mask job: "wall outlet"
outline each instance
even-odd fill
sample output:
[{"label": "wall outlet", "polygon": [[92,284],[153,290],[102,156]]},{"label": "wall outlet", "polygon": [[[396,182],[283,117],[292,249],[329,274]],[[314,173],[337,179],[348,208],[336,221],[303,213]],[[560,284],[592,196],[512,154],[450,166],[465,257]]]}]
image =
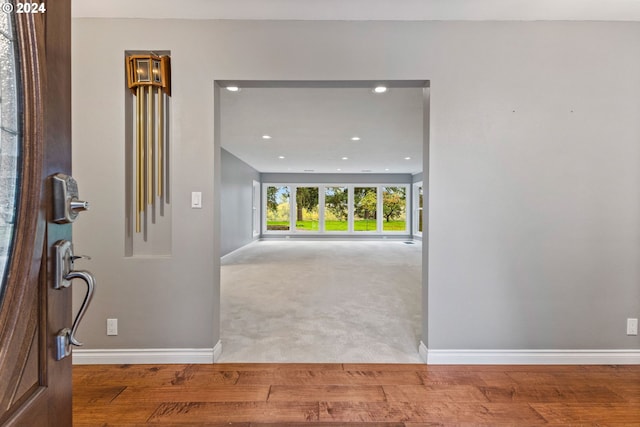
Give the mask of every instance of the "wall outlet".
[{"label": "wall outlet", "polygon": [[638,319],[636,318],[628,318],[627,321],[627,335],[638,335]]},{"label": "wall outlet", "polygon": [[118,320],[116,319],[107,319],[107,327],[106,334],[109,336],[114,336],[118,335]]}]

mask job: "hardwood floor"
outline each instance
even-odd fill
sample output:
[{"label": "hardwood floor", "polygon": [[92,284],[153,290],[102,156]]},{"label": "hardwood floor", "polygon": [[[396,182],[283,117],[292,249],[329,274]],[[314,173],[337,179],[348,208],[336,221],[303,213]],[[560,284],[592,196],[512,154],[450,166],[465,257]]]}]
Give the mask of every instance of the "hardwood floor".
[{"label": "hardwood floor", "polygon": [[344,364],[217,364],[213,365],[88,365],[73,367],[74,426],[136,426],[152,424],[214,426],[293,426],[311,423],[322,427],[348,425],[359,426],[409,427],[451,425],[462,426],[559,426],[563,425],[640,426],[640,366],[467,366]]}]

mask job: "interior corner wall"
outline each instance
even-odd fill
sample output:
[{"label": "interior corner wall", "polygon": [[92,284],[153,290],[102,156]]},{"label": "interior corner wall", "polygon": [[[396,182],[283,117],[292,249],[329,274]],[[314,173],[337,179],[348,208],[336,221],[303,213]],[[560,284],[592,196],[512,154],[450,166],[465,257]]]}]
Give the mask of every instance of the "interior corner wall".
[{"label": "interior corner wall", "polygon": [[260,173],[240,159],[224,149],[221,149],[221,225],[221,256],[226,255],[254,241],[253,230],[253,181],[260,181]]},{"label": "interior corner wall", "polygon": [[[640,57],[637,53],[640,22],[542,22],[208,21],[117,19],[74,19],[72,28],[73,166],[82,197],[91,201],[93,207],[74,224],[75,251],[93,255],[93,261],[78,261],[77,267],[94,270],[98,281],[95,297],[78,332],[88,348],[210,348],[218,341],[219,272],[215,272],[219,217],[213,201],[221,196],[213,186],[221,155],[214,150],[214,80],[430,80],[431,117],[428,180],[428,319],[424,324],[430,349],[639,349],[640,339],[625,335],[626,317],[640,317],[640,247],[637,243],[640,236]],[[122,55],[125,50],[170,50],[172,54],[172,257],[123,258],[124,166],[124,77]],[[119,336],[106,337],[105,318],[119,317]],[[190,191],[203,191],[203,209],[190,209]]]}]

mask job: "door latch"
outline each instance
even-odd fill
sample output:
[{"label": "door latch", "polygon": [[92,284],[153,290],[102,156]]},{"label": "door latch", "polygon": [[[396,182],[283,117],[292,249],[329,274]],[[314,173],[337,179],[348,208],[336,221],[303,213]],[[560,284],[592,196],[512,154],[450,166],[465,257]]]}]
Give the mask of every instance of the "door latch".
[{"label": "door latch", "polygon": [[77,340],[75,336],[78,327],[94,294],[95,284],[95,278],[88,270],[74,270],[74,260],[81,258],[91,258],[87,256],[75,256],[73,253],[73,246],[71,242],[66,240],[60,240],[54,244],[55,259],[54,272],[54,289],[61,289],[68,288],[74,279],[81,279],[87,284],[87,292],[80,308],[72,324],[71,328],[65,328],[59,331],[56,337],[56,359],[61,360],[71,354],[71,345],[78,346],[84,345]]}]

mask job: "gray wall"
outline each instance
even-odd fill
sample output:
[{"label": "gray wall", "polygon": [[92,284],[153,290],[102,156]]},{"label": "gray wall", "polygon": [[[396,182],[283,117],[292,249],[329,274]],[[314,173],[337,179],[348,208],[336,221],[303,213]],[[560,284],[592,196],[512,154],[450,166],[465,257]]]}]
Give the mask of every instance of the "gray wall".
[{"label": "gray wall", "polygon": [[[219,277],[216,262],[220,255],[215,179],[221,157],[214,145],[214,79],[239,80],[431,80],[431,148],[429,154],[429,288],[424,290],[429,312],[423,323],[430,349],[640,348],[639,338],[625,336],[625,318],[640,316],[639,222],[640,214],[640,57],[637,53],[640,24],[596,22],[371,22],[173,21],[76,19],[73,23],[73,113],[74,169],[83,196],[92,201],[92,210],[77,221],[74,232],[76,251],[95,256],[80,265],[96,271],[99,288],[78,335],[89,348],[118,348],[212,347],[219,338]],[[164,49],[172,51],[172,257],[123,258],[124,119],[122,109],[124,93],[123,50]],[[105,317],[120,318],[120,336],[105,337]],[[203,209],[189,208],[190,191],[203,191]]]},{"label": "gray wall", "polygon": [[223,256],[254,241],[253,232],[252,201],[254,180],[260,182],[260,174],[249,165],[226,150],[221,148],[221,255]]}]

